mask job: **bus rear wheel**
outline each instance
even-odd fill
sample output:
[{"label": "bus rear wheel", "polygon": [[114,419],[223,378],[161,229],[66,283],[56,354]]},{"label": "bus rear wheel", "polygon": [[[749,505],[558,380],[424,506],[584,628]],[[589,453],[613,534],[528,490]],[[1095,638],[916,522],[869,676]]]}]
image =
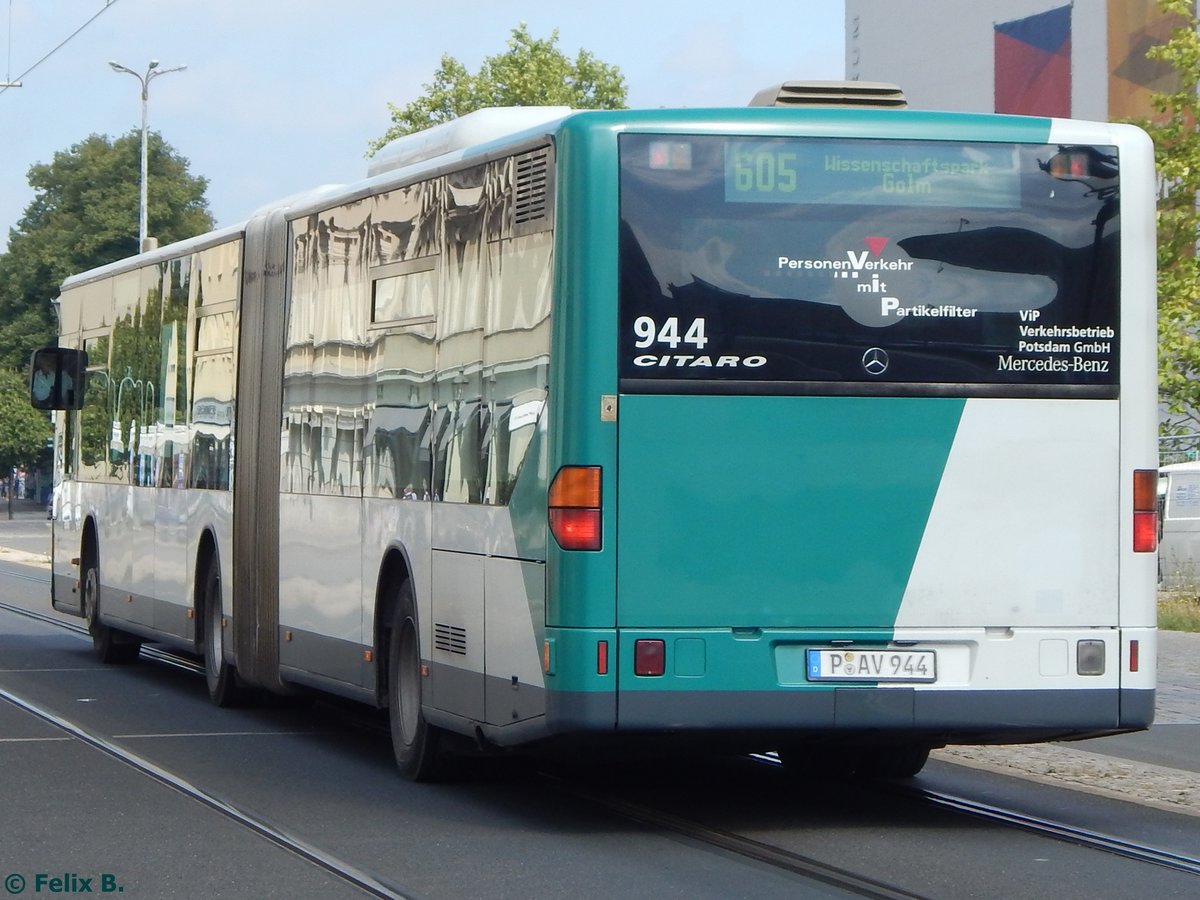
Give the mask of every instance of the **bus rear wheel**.
[{"label": "bus rear wheel", "polygon": [[237,705],[244,695],[238,683],[236,671],[224,658],[224,624],[219,561],[214,553],[207,563],[199,600],[201,605],[205,670],[208,693],[211,701],[220,708]]},{"label": "bus rear wheel", "polygon": [[918,744],[903,744],[873,748],[863,752],[857,773],[864,777],[882,779],[901,779],[913,777],[921,771],[928,760],[930,747]]},{"label": "bus rear wheel", "polygon": [[441,730],[426,721],[422,711],[422,682],[420,648],[411,583],[406,579],[396,588],[395,611],[389,641],[388,664],[388,711],[393,748],[397,766],[404,777],[416,782],[437,780],[444,773],[441,752]]},{"label": "bus rear wheel", "polygon": [[913,777],[921,771],[928,760],[930,748],[923,744],[906,744],[866,745],[847,745],[801,744],[790,746],[779,751],[780,758],[789,773],[802,778],[822,778],[826,777],[876,779],[901,779]]},{"label": "bus rear wheel", "polygon": [[83,590],[84,612],[88,630],[93,642],[94,651],[101,662],[107,664],[128,664],[136,661],[140,653],[141,641],[135,637],[105,624],[100,621],[101,592],[97,556],[94,549],[85,554],[81,581]]}]

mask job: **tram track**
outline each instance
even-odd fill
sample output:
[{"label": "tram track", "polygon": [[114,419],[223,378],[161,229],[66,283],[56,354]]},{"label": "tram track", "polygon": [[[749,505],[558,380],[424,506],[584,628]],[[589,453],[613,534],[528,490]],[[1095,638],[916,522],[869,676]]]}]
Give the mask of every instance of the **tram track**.
[{"label": "tram track", "polygon": [[[293,833],[173,773],[118,743],[1,686],[0,699],[65,733],[94,749],[129,766],[141,774],[184,795],[242,827],[370,896],[395,900],[408,900],[414,893],[335,856]],[[85,627],[66,622],[49,615],[0,601],[0,609],[77,634],[86,639],[88,635]],[[183,656],[143,646],[142,654],[155,661],[202,674],[203,667]],[[19,573],[5,572],[3,574],[23,577]]]},{"label": "tram track", "polygon": [[[899,886],[888,884],[777,845],[703,823],[656,806],[599,791],[579,779],[543,770],[538,773],[557,793],[565,793],[626,819],[733,855],[862,896],[881,898],[908,898],[919,896]],[[1043,837],[1188,874],[1200,876],[1200,859],[1190,856],[941,791],[904,784],[880,782],[872,786],[907,801],[1020,830]],[[315,846],[196,787],[102,737],[89,732],[0,688],[0,696],[102,751],[121,759],[154,779],[171,786],[376,897],[406,897],[407,893],[329,856]],[[0,600],[1,610],[87,637],[86,627]],[[203,673],[201,664],[183,655],[143,646],[142,654],[155,661],[195,673]],[[747,758],[748,764],[780,770],[783,764],[771,753]],[[6,570],[0,574],[39,580]],[[352,717],[351,726],[363,724]]]},{"label": "tram track", "polygon": [[[778,846],[717,828],[639,803],[559,780],[558,791],[607,810],[625,819],[671,833],[768,866],[862,896],[882,900],[907,900],[924,896],[889,884]],[[542,773],[544,778],[558,780],[557,776]]]},{"label": "tram track", "polygon": [[[935,808],[952,811],[986,821],[1001,824],[1045,837],[1194,875],[1200,875],[1200,858],[1193,857],[1104,833],[1079,827],[937,790],[896,782],[875,782],[878,788],[891,794]],[[782,768],[780,760],[771,753],[751,757],[760,764]]]},{"label": "tram track", "polygon": [[[904,887],[876,880],[777,845],[738,834],[640,802],[598,791],[579,783],[564,781],[561,790],[628,819],[685,837],[737,855],[868,897],[904,898],[918,896]],[[1109,834],[1083,828],[937,790],[898,783],[881,782],[859,783],[911,803],[1023,831],[1041,837],[1192,875],[1200,875],[1200,859]],[[768,767],[782,774],[782,764],[774,754],[754,754],[744,761],[753,766]]]},{"label": "tram track", "polygon": [[[73,622],[67,622],[55,616],[13,605],[4,601],[0,601],[0,610],[10,612],[36,621],[55,626],[90,640],[90,636],[86,626]],[[143,644],[141,651],[142,655],[157,662],[194,673],[203,674],[203,666],[196,660],[186,655],[153,647],[149,647]],[[41,580],[4,570],[2,574],[35,581]]]},{"label": "tram track", "polygon": [[142,774],[194,800],[279,847],[372,896],[394,900],[406,900],[414,894],[333,856],[299,837],[172,773],[128,749],[0,686],[0,698],[99,751],[131,767]]},{"label": "tram track", "polygon": [[1189,874],[1200,875],[1200,859],[1156,848],[1103,833],[1064,824],[938,791],[922,788],[908,788],[896,785],[894,791],[907,793],[929,805],[1004,824],[1037,834],[1055,838],[1073,844],[1110,853],[1130,859],[1162,866]]}]

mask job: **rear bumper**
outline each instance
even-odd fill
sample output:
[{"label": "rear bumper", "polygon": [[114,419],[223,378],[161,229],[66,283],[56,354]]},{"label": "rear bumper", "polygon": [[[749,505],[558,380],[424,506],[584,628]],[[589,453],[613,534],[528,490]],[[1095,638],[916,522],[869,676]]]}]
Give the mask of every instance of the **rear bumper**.
[{"label": "rear bumper", "polygon": [[1145,729],[1154,721],[1155,690],[1104,690],[923,691],[907,688],[839,687],[827,690],[739,692],[623,692],[619,698],[604,694],[554,693],[547,698],[547,724],[552,732],[600,731],[642,733],[687,732],[766,732],[777,734],[888,733],[898,738],[926,738],[937,743],[1008,743],[1067,738]]},{"label": "rear bumper", "polygon": [[[819,734],[884,732],[928,736],[931,742],[987,743],[1047,740],[1144,729],[1153,722],[1155,703],[1156,636],[1154,628],[1028,628],[1008,629],[906,629],[832,633],[798,629],[550,630],[556,648],[547,677],[546,725],[551,733],[590,732],[652,733],[687,732]],[[810,674],[805,664],[807,647],[853,646],[935,651],[937,677],[927,684],[829,681]],[[652,639],[666,647],[661,676],[634,674],[635,642]],[[1100,666],[1083,675],[1080,648],[1104,646]],[[608,644],[603,675],[597,674],[597,645]]]}]

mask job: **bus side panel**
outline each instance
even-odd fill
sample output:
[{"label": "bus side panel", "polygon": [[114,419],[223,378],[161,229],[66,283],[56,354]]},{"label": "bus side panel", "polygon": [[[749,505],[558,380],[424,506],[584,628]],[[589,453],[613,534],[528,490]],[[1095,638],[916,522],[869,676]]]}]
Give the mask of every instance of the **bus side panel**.
[{"label": "bus side panel", "polygon": [[363,639],[361,546],[363,505],[358,498],[329,497],[312,494],[283,493],[280,497],[279,601],[279,664],[287,669],[296,669],[355,686],[364,684],[362,648],[371,644]]}]

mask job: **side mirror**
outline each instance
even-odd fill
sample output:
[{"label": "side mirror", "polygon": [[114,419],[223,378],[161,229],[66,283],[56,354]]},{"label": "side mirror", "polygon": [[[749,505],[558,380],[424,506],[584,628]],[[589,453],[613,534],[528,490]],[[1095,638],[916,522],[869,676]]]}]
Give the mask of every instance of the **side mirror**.
[{"label": "side mirror", "polygon": [[46,410],[75,410],[83,408],[85,383],[88,358],[85,351],[54,347],[40,349],[32,354],[30,368],[30,403],[34,408]]}]

